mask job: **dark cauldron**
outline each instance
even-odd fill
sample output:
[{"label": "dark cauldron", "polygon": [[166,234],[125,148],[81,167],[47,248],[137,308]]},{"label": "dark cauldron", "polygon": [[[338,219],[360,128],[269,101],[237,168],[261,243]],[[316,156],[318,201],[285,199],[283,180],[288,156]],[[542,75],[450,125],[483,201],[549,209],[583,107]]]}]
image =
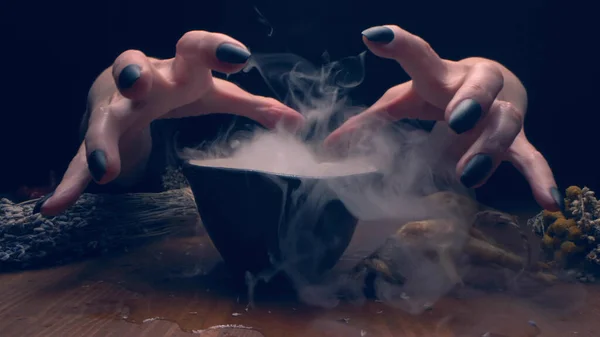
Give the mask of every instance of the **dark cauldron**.
[{"label": "dark cauldron", "polygon": [[192,189],[200,216],[207,232],[228,267],[235,273],[244,273],[248,271],[255,274],[273,267],[285,266],[307,278],[316,277],[331,269],[338,261],[351,241],[356,226],[357,220],[337,197],[330,187],[330,182],[339,183],[341,178],[347,184],[354,178],[362,178],[373,173],[363,173],[351,176],[333,177],[302,177],[247,170],[217,167],[200,166],[184,163],[183,171]]}]

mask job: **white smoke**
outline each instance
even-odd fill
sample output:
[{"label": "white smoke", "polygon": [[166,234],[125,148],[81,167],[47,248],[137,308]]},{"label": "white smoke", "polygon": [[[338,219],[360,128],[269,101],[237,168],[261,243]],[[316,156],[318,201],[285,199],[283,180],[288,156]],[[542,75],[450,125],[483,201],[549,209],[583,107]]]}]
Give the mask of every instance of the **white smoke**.
[{"label": "white smoke", "polygon": [[[306,126],[300,133],[292,134],[280,128],[274,130],[225,136],[211,147],[200,152],[188,149],[184,155],[199,165],[233,167],[300,177],[304,184],[291,195],[292,202],[303,200],[280,239],[285,263],[276,266],[275,271],[283,271],[292,279],[302,300],[310,304],[327,307],[336,306],[339,294],[349,291],[360,298],[363,279],[355,280],[354,284],[346,278],[334,276],[317,280],[300,272],[299,264],[305,271],[331,243],[321,241],[314,237],[311,225],[331,200],[339,199],[352,214],[362,221],[361,226],[371,226],[366,230],[360,231],[362,245],[352,246],[345,255],[359,254],[363,257],[385,242],[386,238],[407,221],[431,218],[435,212],[424,203],[422,197],[438,191],[449,190],[463,194],[467,192],[455,177],[455,160],[445,156],[450,134],[444,124],[438,124],[431,133],[401,123],[387,123],[375,120],[363,129],[350,135],[344,142],[344,152],[334,152],[323,149],[322,142],[331,131],[345,120],[363,111],[364,107],[353,104],[348,93],[363,82],[365,74],[364,53],[318,67],[294,54],[254,54],[245,72],[257,70],[280,101],[302,113],[306,119]],[[426,253],[412,246],[410,251],[404,250],[402,274],[415,277],[402,288],[377,280],[379,297],[392,302],[409,288],[413,297],[422,299],[407,310],[416,312],[415,305],[422,307],[423,298],[431,303],[446,293],[453,285],[452,281],[441,276],[442,265],[438,262],[425,259]],[[274,271],[270,270],[250,278],[252,284],[261,279],[268,281]],[[462,245],[464,238],[458,237],[440,245]],[[356,173],[378,171],[377,179]],[[337,179],[305,180],[301,177],[333,177]]]}]

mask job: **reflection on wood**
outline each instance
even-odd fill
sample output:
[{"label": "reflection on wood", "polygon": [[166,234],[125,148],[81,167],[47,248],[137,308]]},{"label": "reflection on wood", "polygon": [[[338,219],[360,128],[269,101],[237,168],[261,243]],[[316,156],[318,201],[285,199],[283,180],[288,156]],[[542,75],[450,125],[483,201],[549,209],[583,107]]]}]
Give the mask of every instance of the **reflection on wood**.
[{"label": "reflection on wood", "polygon": [[[528,321],[535,321],[544,337],[595,336],[600,329],[600,289],[594,286],[571,284],[535,289],[527,289],[527,293],[512,294],[461,288],[437,302],[432,309],[416,316],[371,299],[359,306],[344,302],[332,310],[303,306],[284,292],[267,291],[260,295],[254,308],[248,310],[245,290],[230,283],[219,264],[219,256],[205,236],[172,238],[118,257],[109,257],[58,268],[0,275],[0,337],[23,336],[65,337],[72,336],[167,336],[292,337],[351,336],[382,337],[402,336],[427,337],[438,336],[477,337],[489,332],[489,336],[523,337],[536,335],[537,331]],[[373,227],[359,226],[356,238],[366,237]],[[234,327],[217,328],[227,324]]]}]

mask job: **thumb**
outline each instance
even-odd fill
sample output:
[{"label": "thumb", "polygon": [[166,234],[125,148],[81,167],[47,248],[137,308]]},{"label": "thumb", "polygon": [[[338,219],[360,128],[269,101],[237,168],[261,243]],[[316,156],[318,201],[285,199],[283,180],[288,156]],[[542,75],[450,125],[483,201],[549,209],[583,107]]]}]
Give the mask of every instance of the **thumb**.
[{"label": "thumb", "polygon": [[87,166],[85,144],[82,144],[79,149],[76,155],[71,162],[62,180],[54,192],[39,200],[34,209],[34,213],[40,212],[45,216],[54,216],[60,213],[75,203],[86,188],[92,179]]}]

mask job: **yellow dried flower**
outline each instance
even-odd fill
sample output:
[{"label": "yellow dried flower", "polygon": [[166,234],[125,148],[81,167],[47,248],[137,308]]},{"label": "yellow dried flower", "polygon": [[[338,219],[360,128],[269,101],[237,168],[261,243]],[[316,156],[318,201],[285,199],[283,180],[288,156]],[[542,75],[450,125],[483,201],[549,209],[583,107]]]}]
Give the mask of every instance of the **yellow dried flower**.
[{"label": "yellow dried flower", "polygon": [[574,200],[580,197],[582,193],[582,189],[580,187],[576,186],[571,186],[566,189],[566,198],[570,200]]},{"label": "yellow dried flower", "polygon": [[560,248],[561,252],[565,255],[570,255],[578,251],[578,249],[575,243],[570,241],[566,241],[562,243]]}]

